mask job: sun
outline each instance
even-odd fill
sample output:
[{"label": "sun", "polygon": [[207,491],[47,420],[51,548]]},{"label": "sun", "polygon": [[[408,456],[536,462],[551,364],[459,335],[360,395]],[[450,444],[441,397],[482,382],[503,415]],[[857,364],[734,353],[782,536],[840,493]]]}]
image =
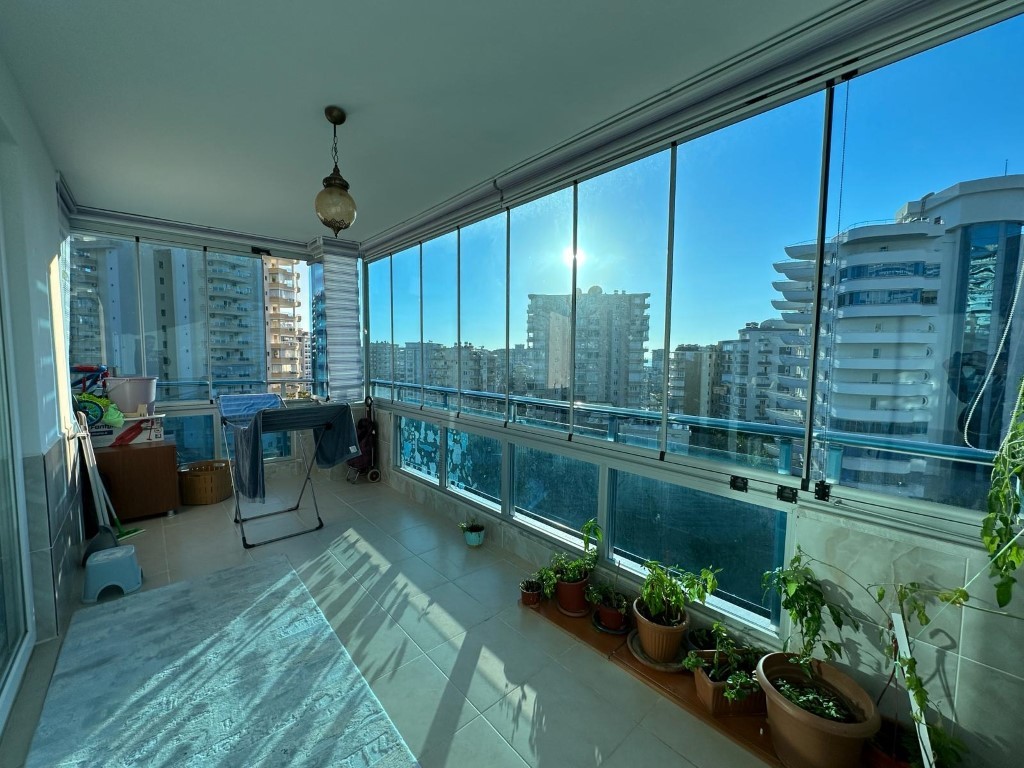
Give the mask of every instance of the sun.
[{"label": "sun", "polygon": [[[571,246],[566,246],[562,252],[562,261],[567,267],[571,268],[573,264],[573,254]],[[577,267],[582,266],[585,262],[587,257],[582,248],[577,249],[576,257]]]}]

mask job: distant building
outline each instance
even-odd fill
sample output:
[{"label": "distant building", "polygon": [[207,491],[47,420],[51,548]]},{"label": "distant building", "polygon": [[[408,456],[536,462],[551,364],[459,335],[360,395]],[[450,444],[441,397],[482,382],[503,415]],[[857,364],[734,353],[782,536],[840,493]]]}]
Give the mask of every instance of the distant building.
[{"label": "distant building", "polygon": [[[817,420],[831,430],[963,446],[965,434],[975,447],[996,448],[1013,400],[1003,397],[1004,383],[1019,381],[1024,372],[1024,323],[1013,322],[1001,359],[996,361],[993,384],[987,389],[968,425],[965,418],[996,352],[1020,271],[1024,266],[1021,233],[1024,216],[1024,174],[962,182],[902,206],[891,223],[855,225],[827,244],[826,280],[835,285],[834,300],[822,308],[822,354],[832,360],[829,379],[819,382]],[[789,349],[793,376],[778,379],[770,412],[777,423],[803,423],[808,411],[806,361],[810,347],[807,331],[813,319],[815,244],[786,248],[789,259],[774,266],[789,279],[774,284],[784,298],[773,303],[800,332]],[[840,455],[825,460],[827,473],[847,484],[888,493],[935,498],[954,495],[948,463],[846,445]]]}]

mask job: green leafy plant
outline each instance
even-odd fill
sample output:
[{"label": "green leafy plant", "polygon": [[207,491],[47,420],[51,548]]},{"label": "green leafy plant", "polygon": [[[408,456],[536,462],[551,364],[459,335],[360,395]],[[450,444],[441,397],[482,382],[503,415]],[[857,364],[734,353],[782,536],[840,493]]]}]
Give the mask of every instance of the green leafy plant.
[{"label": "green leafy plant", "polygon": [[479,532],[484,530],[484,525],[478,522],[475,517],[470,517],[466,520],[458,523],[458,527],[464,532]]},{"label": "green leafy plant", "polygon": [[540,582],[542,586],[542,590],[546,598],[550,598],[554,595],[558,578],[553,568],[548,565],[539,569],[536,573],[536,577]]},{"label": "green leafy plant", "polygon": [[686,603],[696,601],[704,604],[707,596],[717,588],[716,574],[722,569],[703,568],[699,574],[667,567],[656,561],[647,561],[644,565],[648,572],[640,591],[639,606],[647,619],[653,622],[667,626],[677,626],[684,621]]},{"label": "green leafy plant", "polygon": [[995,581],[996,599],[1001,609],[1011,602],[1016,571],[1024,564],[1024,547],[1021,543],[1022,526],[1021,511],[1021,485],[1024,480],[1024,379],[1022,381],[1007,432],[994,458],[987,501],[987,513],[981,525],[981,540],[990,557],[990,576]]},{"label": "green leafy plant", "polygon": [[[827,626],[826,617],[840,633],[847,621],[857,630],[860,624],[849,612],[827,599],[820,581],[808,564],[813,558],[808,558],[798,546],[796,552],[787,567],[780,567],[764,574],[762,578],[762,585],[766,591],[775,591],[781,598],[781,606],[788,614],[799,637],[800,646],[796,656],[792,661],[799,664],[810,674],[810,662],[818,648],[827,660],[832,661],[842,657],[842,647],[838,642],[826,639]],[[783,647],[787,651],[791,638],[787,638]]]},{"label": "green leafy plant", "polygon": [[603,540],[603,531],[595,519],[589,519],[581,528],[583,539],[583,555],[575,557],[565,553],[557,553],[553,555],[549,566],[558,581],[573,583],[583,580],[596,568],[599,556],[596,543]]},{"label": "green leafy plant", "polygon": [[788,681],[780,678],[771,682],[784,697],[804,710],[821,717],[843,723],[855,722],[855,718],[841,697],[820,685],[810,681],[802,682]]},{"label": "green leafy plant", "polygon": [[529,593],[536,592],[542,592],[544,585],[537,572],[521,580],[519,584],[521,591]]},{"label": "green leafy plant", "polygon": [[725,682],[726,686],[723,696],[732,701],[743,700],[760,688],[754,673],[758,661],[765,653],[764,649],[738,646],[722,623],[716,621],[710,630],[713,643],[713,651],[709,658],[692,650],[683,661],[683,666],[692,671],[703,668],[711,682]]},{"label": "green leafy plant", "polygon": [[592,577],[587,586],[585,594],[587,601],[595,605],[601,605],[617,611],[624,616],[628,610],[629,602],[628,597],[615,589],[617,584]]},{"label": "green leafy plant", "polygon": [[[824,656],[830,661],[843,654],[838,643],[824,639],[826,615],[840,632],[845,623],[859,629],[860,624],[848,609],[829,601],[811,565],[819,564],[842,574],[862,591],[874,605],[882,631],[882,649],[894,664],[888,683],[894,682],[897,666],[902,671],[905,686],[922,712],[927,711],[932,704],[911,647],[909,654],[901,654],[896,643],[892,613],[897,610],[907,628],[915,621],[922,627],[930,623],[929,609],[934,604],[966,605],[970,597],[965,588],[941,589],[929,587],[918,582],[863,584],[843,569],[809,556],[799,546],[788,568],[777,569],[764,575],[763,584],[782,595],[782,607],[787,610],[802,639],[799,656],[795,659],[810,675],[810,660],[816,647],[820,644]],[[928,724],[929,733],[936,733],[935,742],[951,746],[948,765],[956,765],[955,747],[962,744],[937,724]],[[796,705],[802,706],[800,701],[790,698]],[[936,755],[940,748],[932,744]]]}]

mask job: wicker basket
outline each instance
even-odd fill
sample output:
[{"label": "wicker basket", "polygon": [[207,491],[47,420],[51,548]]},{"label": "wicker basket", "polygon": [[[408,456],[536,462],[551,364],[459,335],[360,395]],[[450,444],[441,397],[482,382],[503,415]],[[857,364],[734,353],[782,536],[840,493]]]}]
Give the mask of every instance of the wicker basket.
[{"label": "wicker basket", "polygon": [[181,505],[194,506],[216,503],[230,497],[232,493],[229,462],[225,460],[191,462],[178,470]]}]

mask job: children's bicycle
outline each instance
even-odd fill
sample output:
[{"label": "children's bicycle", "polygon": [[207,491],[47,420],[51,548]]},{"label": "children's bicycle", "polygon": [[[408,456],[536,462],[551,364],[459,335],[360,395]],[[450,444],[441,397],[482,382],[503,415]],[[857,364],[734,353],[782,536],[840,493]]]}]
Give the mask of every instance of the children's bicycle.
[{"label": "children's bicycle", "polygon": [[80,374],[78,378],[71,381],[75,411],[79,411],[85,414],[88,426],[92,426],[100,422],[104,412],[103,405],[100,401],[104,398],[106,390],[106,380],[109,374],[106,365],[72,365],[70,369],[72,374]]}]

